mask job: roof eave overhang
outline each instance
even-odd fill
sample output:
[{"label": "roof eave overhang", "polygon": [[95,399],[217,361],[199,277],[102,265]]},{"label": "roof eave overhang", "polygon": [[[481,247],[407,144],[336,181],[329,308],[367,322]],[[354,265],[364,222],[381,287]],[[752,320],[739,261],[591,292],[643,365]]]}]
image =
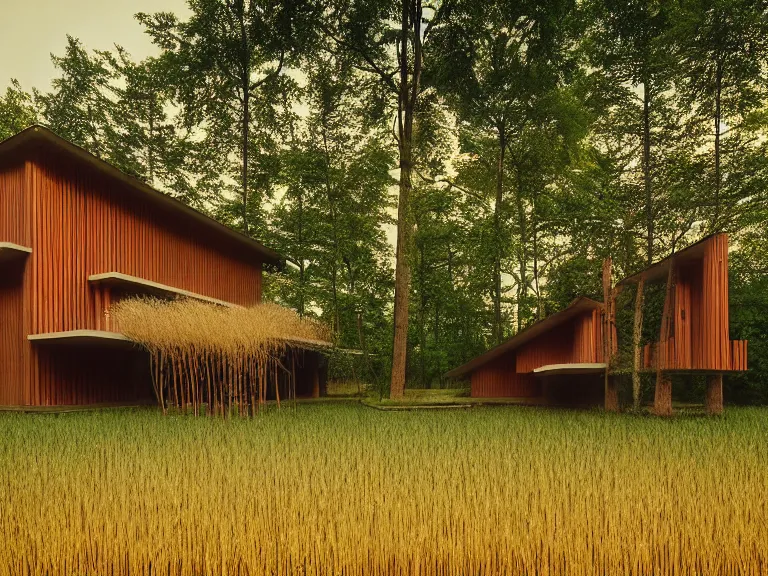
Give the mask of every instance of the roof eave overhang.
[{"label": "roof eave overhang", "polygon": [[480,367],[503,355],[516,349],[524,344],[545,333],[561,323],[566,322],[580,313],[595,309],[601,309],[604,304],[583,296],[576,299],[566,308],[535,323],[506,341],[464,364],[446,373],[444,377],[457,379],[464,378]]},{"label": "roof eave overhang", "polygon": [[46,143],[74,157],[110,178],[120,181],[140,193],[144,194],[152,201],[173,211],[180,213],[220,235],[234,241],[253,254],[258,255],[260,262],[282,268],[284,259],[280,254],[264,246],[258,242],[222,224],[182,202],[149,186],[138,179],[123,172],[105,161],[98,158],[82,148],[62,138],[44,126],[34,125],[0,143],[0,154],[20,148],[29,143],[37,141]]}]

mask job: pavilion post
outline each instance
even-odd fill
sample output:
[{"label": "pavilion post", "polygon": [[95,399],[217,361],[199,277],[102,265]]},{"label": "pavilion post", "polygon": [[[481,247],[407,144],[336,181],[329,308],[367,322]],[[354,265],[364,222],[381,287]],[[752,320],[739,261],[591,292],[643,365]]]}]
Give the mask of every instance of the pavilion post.
[{"label": "pavilion post", "polygon": [[706,412],[711,415],[718,415],[723,413],[723,376],[721,372],[716,374],[707,375],[707,383],[705,403]]},{"label": "pavilion post", "polygon": [[641,277],[637,285],[635,301],[633,332],[633,366],[632,379],[633,407],[636,412],[640,407],[641,380],[640,377],[642,348],[641,343],[643,323],[644,288],[645,282],[644,277]]}]

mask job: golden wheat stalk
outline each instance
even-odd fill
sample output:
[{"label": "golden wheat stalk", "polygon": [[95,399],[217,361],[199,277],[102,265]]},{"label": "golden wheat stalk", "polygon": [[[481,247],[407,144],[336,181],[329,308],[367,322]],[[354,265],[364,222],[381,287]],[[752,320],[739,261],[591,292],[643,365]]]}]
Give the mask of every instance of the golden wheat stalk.
[{"label": "golden wheat stalk", "polygon": [[[113,306],[112,315],[122,334],[149,350],[152,365],[153,383],[160,406],[165,414],[170,404],[186,412],[189,408],[198,416],[204,403],[207,413],[229,415],[234,411],[239,415],[254,415],[262,403],[266,401],[268,387],[273,388],[279,405],[280,401],[279,387],[283,366],[279,359],[288,351],[293,359],[295,343],[328,342],[330,333],[322,324],[299,316],[293,311],[271,303],[245,308],[227,308],[189,299],[166,301],[144,297],[123,300]],[[287,380],[289,386],[295,386],[295,367]]]}]

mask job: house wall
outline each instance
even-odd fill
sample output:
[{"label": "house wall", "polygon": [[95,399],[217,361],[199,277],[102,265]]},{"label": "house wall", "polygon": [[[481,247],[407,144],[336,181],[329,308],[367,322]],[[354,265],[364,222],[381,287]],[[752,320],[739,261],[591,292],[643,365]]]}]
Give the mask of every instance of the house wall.
[{"label": "house wall", "polygon": [[[0,262],[0,405],[15,405],[23,403],[22,388],[19,384],[23,381],[28,358],[25,352],[24,316],[23,312],[24,300],[23,284],[25,271],[25,259],[11,262]],[[29,245],[28,223],[23,209],[25,185],[29,167],[22,159],[10,158],[0,164],[0,241],[13,243],[25,246]]]},{"label": "house wall", "polygon": [[602,362],[603,353],[602,348],[602,332],[599,309],[584,313],[567,322],[541,335],[520,347],[517,351],[517,358],[516,371],[520,373],[528,373],[542,366],[553,364],[570,363],[585,363]]},{"label": "house wall", "polygon": [[175,212],[155,204],[122,183],[115,182],[51,149],[27,153],[27,158],[0,166],[0,240],[28,246],[33,250],[18,272],[24,283],[0,286],[0,317],[3,327],[0,333],[0,358],[19,358],[12,370],[0,364],[0,404],[27,405],[93,404],[114,402],[127,403],[145,399],[147,379],[139,383],[126,377],[138,374],[136,355],[111,349],[75,351],[71,348],[29,342],[25,337],[31,334],[103,327],[104,301],[103,289],[88,284],[89,275],[107,272],[119,272],[242,305],[256,304],[261,298],[261,262],[236,255],[243,250],[232,241],[201,229]]},{"label": "house wall", "polygon": [[655,367],[658,356],[663,368],[673,370],[698,370],[721,371],[746,369],[746,343],[742,341],[731,341],[729,337],[728,266],[728,237],[724,233],[713,237],[704,243],[702,258],[681,263],[676,265],[672,307],[673,313],[673,326],[672,337],[663,346],[647,345],[644,351],[644,367]]},{"label": "house wall", "polygon": [[516,365],[515,352],[513,351],[492,361],[473,372],[471,376],[470,387],[471,397],[509,397],[532,398],[541,396],[541,385],[532,374],[521,374],[517,372]]}]

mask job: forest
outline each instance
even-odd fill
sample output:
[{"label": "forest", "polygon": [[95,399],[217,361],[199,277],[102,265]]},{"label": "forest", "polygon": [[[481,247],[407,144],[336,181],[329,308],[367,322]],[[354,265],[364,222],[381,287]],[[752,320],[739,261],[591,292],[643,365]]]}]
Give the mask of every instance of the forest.
[{"label": "forest", "polygon": [[171,13],[138,13],[135,17],[155,46],[157,55],[138,61],[120,46],[87,46],[76,37],[62,38],[62,51],[51,56],[57,72],[48,91],[11,80],[0,98],[0,141],[37,122],[126,172],[282,253],[287,266],[265,275],[265,297],[327,323],[340,348],[361,350],[358,375],[398,396],[405,388],[444,387],[444,373],[585,294],[601,300],[602,259],[611,256],[617,280],[716,231],[730,234],[731,338],[750,340],[750,372],[725,379],[727,401],[737,403],[768,403],[768,168],[768,3],[763,0],[294,0],[189,0],[189,15],[182,19]]}]

